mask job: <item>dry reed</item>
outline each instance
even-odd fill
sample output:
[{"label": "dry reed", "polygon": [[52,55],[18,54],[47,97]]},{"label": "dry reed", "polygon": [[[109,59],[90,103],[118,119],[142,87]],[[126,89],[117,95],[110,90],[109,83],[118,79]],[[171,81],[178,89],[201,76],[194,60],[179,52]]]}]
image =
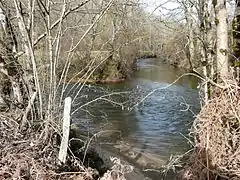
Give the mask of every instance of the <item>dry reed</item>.
[{"label": "dry reed", "polygon": [[235,80],[229,80],[224,82],[223,88],[218,87],[214,89],[214,93],[211,99],[206,104],[201,111],[194,122],[191,132],[195,139],[195,152],[192,157],[190,165],[183,174],[183,179],[201,180],[202,179],[240,179],[240,92],[240,88]]}]

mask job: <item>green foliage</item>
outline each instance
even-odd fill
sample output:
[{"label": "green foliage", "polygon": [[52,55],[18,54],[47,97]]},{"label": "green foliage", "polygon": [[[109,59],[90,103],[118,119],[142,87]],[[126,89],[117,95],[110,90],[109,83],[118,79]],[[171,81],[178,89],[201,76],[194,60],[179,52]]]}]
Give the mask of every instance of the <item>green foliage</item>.
[{"label": "green foliage", "polygon": [[240,62],[238,61],[234,61],[234,67],[240,67]]}]

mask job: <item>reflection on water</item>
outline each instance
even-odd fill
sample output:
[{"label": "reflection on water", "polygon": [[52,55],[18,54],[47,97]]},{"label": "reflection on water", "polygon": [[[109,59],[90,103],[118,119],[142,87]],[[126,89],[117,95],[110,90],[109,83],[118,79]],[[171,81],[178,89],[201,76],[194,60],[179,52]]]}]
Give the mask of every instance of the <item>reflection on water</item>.
[{"label": "reflection on water", "polygon": [[[95,101],[87,106],[83,106],[78,112],[73,115],[75,121],[83,131],[87,129],[92,132],[97,132],[101,130],[116,130],[121,132],[121,137],[126,141],[136,147],[142,149],[147,152],[156,154],[160,156],[164,159],[168,159],[171,154],[179,153],[185,151],[188,146],[185,138],[179,134],[187,134],[189,128],[194,118],[194,113],[199,112],[199,104],[198,91],[196,90],[197,80],[193,77],[186,76],[181,79],[170,87],[166,89],[160,89],[147,98],[144,102],[137,106],[132,111],[128,111],[129,107],[133,107],[135,103],[139,101],[154,89],[163,87],[169,85],[185,72],[178,69],[173,68],[157,60],[149,59],[143,59],[138,62],[139,70],[135,72],[132,78],[124,83],[112,85],[96,86],[85,87],[78,97],[74,108],[78,108],[85,103],[112,92],[126,92],[122,94],[110,96],[105,96],[97,101]],[[118,136],[114,132],[109,139],[115,141]],[[76,88],[74,92],[67,92],[71,95],[76,94]],[[118,104],[109,103],[111,102],[118,102]]]}]

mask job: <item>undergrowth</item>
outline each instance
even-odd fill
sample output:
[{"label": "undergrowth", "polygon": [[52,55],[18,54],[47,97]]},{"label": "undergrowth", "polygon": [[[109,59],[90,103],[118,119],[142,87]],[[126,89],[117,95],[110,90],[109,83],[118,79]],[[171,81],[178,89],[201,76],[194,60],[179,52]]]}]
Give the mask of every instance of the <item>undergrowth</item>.
[{"label": "undergrowth", "polygon": [[101,178],[99,172],[95,169],[85,165],[81,158],[72,153],[70,146],[66,164],[61,164],[58,159],[59,145],[57,140],[60,134],[56,131],[56,128],[51,128],[48,139],[43,141],[43,140],[39,138],[42,131],[41,127],[37,130],[33,128],[29,128],[25,131],[20,130],[20,126],[15,113],[1,113],[0,116],[0,180],[21,179],[48,180],[63,179],[86,180],[98,179],[103,180],[125,180],[125,174],[133,171],[131,166],[121,164],[120,160],[116,158],[111,158],[112,164],[112,168],[109,168]]},{"label": "undergrowth", "polygon": [[191,132],[192,135],[195,139],[195,149],[189,164],[182,175],[181,179],[192,180],[197,180],[206,179],[210,180],[221,179],[240,179],[240,91],[239,93],[240,88],[237,82],[233,79],[225,80],[221,86],[215,88],[213,95],[209,101],[205,105],[195,120]]}]

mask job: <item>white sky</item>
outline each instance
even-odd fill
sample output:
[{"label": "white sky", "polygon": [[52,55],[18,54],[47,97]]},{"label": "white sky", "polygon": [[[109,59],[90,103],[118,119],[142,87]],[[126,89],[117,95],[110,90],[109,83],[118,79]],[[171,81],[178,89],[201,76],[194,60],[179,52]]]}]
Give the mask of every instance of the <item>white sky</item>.
[{"label": "white sky", "polygon": [[[177,2],[176,4],[176,0],[140,0],[141,3],[143,3],[143,6],[145,10],[151,14],[151,13],[157,15],[161,15],[159,16],[165,17],[169,15],[170,14],[176,17],[172,17],[174,18],[178,17],[179,20],[182,14],[180,16],[179,13],[181,10],[176,10],[179,6],[180,6]],[[234,14],[234,3],[230,5],[231,4],[227,3],[227,7],[230,20],[231,20]],[[156,9],[158,7],[160,8]],[[162,6],[160,7],[158,6]],[[175,9],[176,11],[174,11]],[[177,14],[174,14],[175,13]]]},{"label": "white sky", "polygon": [[176,0],[140,0],[141,4],[142,3],[145,10],[151,14],[149,15],[158,15],[164,19],[175,19],[175,21],[179,21],[183,20],[183,16],[182,12],[180,8],[177,7],[181,6],[177,3],[176,4]]},{"label": "white sky", "polygon": [[[178,4],[177,3],[170,0],[141,0],[141,3],[145,4],[143,5],[146,10],[151,13],[154,11],[155,14],[163,14],[168,13],[169,10],[177,8],[180,5]],[[161,6],[161,8],[155,9],[160,6]]]}]

